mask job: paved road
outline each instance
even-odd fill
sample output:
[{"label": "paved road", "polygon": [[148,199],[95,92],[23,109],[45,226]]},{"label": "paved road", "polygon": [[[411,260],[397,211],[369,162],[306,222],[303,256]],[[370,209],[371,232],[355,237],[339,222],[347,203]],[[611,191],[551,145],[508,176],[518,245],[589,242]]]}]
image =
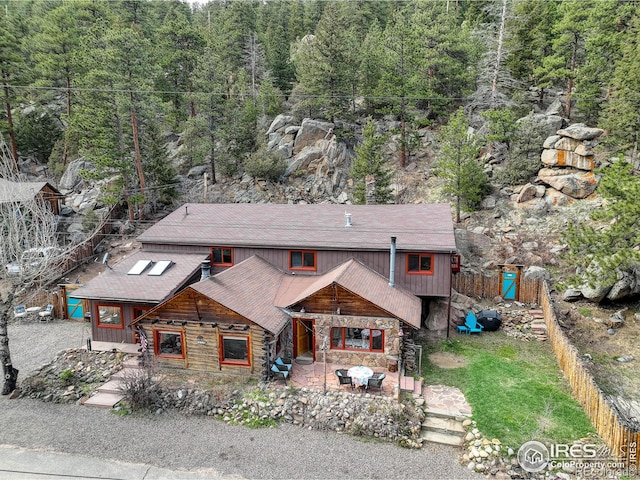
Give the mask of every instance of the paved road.
[{"label": "paved road", "polygon": [[[390,444],[328,432],[311,431],[292,425],[284,425],[271,429],[250,429],[239,426],[231,426],[207,417],[187,417],[177,414],[118,416],[109,411],[74,405],[56,405],[28,399],[11,400],[0,397],[0,445],[19,447],[0,450],[0,479],[44,478],[40,469],[71,465],[71,470],[51,471],[53,478],[90,478],[96,470],[106,478],[130,479],[171,478],[189,478],[187,472],[208,478],[295,479],[480,479],[456,463],[459,450],[431,444],[420,450],[407,450]],[[39,366],[61,349],[66,337],[70,347],[78,347],[84,343],[85,325],[58,321],[51,324],[33,325],[13,325],[10,330],[15,365],[24,373],[25,365],[32,369]],[[105,466],[121,465],[115,474]],[[54,345],[49,354],[44,342]],[[124,466],[115,462],[128,462]]]}]

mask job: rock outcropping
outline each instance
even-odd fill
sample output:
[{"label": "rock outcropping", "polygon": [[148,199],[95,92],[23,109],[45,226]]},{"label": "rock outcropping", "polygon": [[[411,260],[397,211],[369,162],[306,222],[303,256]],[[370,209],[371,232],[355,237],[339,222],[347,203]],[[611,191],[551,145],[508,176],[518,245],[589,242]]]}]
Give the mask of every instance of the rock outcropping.
[{"label": "rock outcropping", "polygon": [[548,137],[543,144],[544,149],[541,155],[541,160],[544,166],[538,173],[537,180],[541,185],[526,184],[520,191],[516,199],[517,204],[535,203],[536,199],[545,198],[547,203],[553,205],[566,204],[575,199],[586,199],[594,193],[599,183],[599,178],[593,171],[596,165],[594,149],[598,142],[598,138],[605,132],[601,129],[588,127],[583,124],[573,124],[566,128],[557,130],[556,134]]}]

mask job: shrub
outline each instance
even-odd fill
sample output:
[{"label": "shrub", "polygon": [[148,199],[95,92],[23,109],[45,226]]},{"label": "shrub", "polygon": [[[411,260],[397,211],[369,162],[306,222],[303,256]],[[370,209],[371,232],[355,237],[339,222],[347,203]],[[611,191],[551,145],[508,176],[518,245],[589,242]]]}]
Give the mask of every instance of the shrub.
[{"label": "shrub", "polygon": [[89,210],[85,215],[82,220],[82,228],[84,233],[89,233],[93,231],[98,225],[100,221],[100,219],[94,210]]},{"label": "shrub", "polygon": [[59,377],[62,381],[67,382],[74,376],[74,373],[72,369],[68,368],[64,370],[59,374]]},{"label": "shrub", "polygon": [[287,165],[286,161],[276,153],[263,150],[259,150],[249,156],[245,163],[245,170],[248,175],[267,180],[276,181],[284,175]]},{"label": "shrub", "polygon": [[139,369],[135,369],[129,374],[124,376],[121,380],[121,390],[125,401],[132,410],[150,410],[156,403],[159,392],[159,387],[155,375],[156,371],[155,364],[151,363],[146,363]]}]

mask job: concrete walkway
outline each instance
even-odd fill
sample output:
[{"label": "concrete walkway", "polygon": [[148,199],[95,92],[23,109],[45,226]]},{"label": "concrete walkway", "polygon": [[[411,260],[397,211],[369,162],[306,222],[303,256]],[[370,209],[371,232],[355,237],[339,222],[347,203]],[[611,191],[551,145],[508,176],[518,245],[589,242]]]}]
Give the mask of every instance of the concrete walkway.
[{"label": "concrete walkway", "polygon": [[32,450],[5,445],[0,445],[0,479],[23,480],[54,479],[67,479],[139,480],[162,480],[231,479],[241,479],[241,476],[226,476],[212,470],[203,470],[195,472],[172,470],[146,465],[104,460],[83,456]]}]

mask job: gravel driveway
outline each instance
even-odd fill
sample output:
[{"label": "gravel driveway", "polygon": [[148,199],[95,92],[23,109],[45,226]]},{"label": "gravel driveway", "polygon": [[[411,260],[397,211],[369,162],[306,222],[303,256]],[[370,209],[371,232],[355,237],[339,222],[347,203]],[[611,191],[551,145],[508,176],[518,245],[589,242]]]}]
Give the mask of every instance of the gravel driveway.
[{"label": "gravel driveway", "polygon": [[[272,429],[250,429],[240,426],[232,426],[207,417],[187,417],[177,414],[118,416],[109,411],[74,405],[55,405],[29,399],[10,400],[0,396],[0,444],[85,455],[98,458],[140,463],[174,469],[210,471],[242,478],[277,479],[476,479],[481,478],[457,464],[459,449],[429,444],[420,450],[405,449],[386,443],[327,432],[310,431],[293,425],[282,425]],[[9,330],[14,365],[21,371],[20,380],[28,372],[47,362],[61,349],[84,346],[89,332],[87,323],[55,321],[47,324],[23,323],[10,325]]]}]

